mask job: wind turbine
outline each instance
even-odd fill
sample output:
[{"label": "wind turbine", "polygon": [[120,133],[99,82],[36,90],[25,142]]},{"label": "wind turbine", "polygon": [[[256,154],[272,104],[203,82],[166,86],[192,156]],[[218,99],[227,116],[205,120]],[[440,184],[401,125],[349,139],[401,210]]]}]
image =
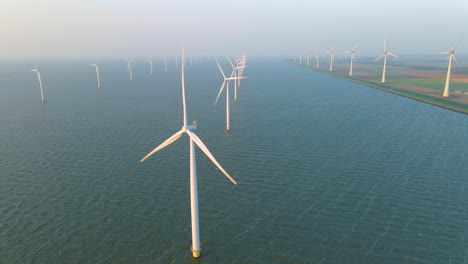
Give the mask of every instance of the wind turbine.
[{"label": "wind turbine", "polygon": [[36,72],[39,83],[41,96],[41,101],[44,102],[45,102],[45,98],[44,98],[42,82],[41,77],[40,71],[38,66],[36,66],[36,68],[29,71],[34,72]]},{"label": "wind turbine", "polygon": [[443,54],[448,54],[449,56],[448,68],[445,86],[443,94],[443,97],[449,97],[449,90],[450,80],[451,70],[452,58],[458,63],[455,56],[454,57],[454,52],[459,42],[463,36],[464,35],[462,35],[452,48],[449,51],[440,53]]},{"label": "wind turbine", "polygon": [[215,104],[216,105],[219,98],[225,86],[226,86],[226,130],[229,131],[230,131],[230,123],[229,104],[229,81],[238,79],[238,80],[247,78],[245,77],[233,77],[234,71],[232,72],[230,77],[227,77],[225,76],[223,71],[216,58],[215,56],[215,58],[216,62],[224,78],[224,80],[220,89],[218,95],[216,99]]},{"label": "wind turbine", "polygon": [[[243,62],[238,61],[236,60],[237,65],[235,67],[229,58],[228,56],[227,58],[233,69],[233,77],[237,77],[242,76],[242,73],[239,72],[239,70],[243,69],[246,67]],[[237,89],[240,85],[240,80],[237,78],[235,78],[234,81],[234,100],[237,101]]]},{"label": "wind turbine", "polygon": [[306,64],[308,67],[309,65],[309,57],[310,53],[309,50],[307,50],[305,51],[307,55]]},{"label": "wind turbine", "polygon": [[329,70],[330,72],[333,71],[333,67],[334,55],[334,49],[330,50],[332,51],[328,51],[326,52],[330,54],[330,68]]},{"label": "wind turbine", "polygon": [[129,79],[132,80],[133,78],[132,72],[132,68],[131,63],[132,65],[133,60],[129,59],[126,61],[128,61],[127,72],[129,72]]},{"label": "wind turbine", "polygon": [[182,93],[183,115],[183,124],[182,129],[170,137],[150,152],[143,158],[139,162],[143,162],[152,155],[179,139],[184,133],[189,136],[190,150],[190,187],[191,209],[192,244],[191,250],[193,258],[199,258],[201,251],[199,233],[199,224],[198,201],[197,179],[196,166],[195,143],[205,154],[226,177],[235,185],[237,185],[237,183],[224,169],[217,161],[205,145],[193,131],[197,128],[195,120],[191,125],[187,125],[184,76],[184,51],[182,48],[182,64],[181,68],[182,76]]},{"label": "wind turbine", "polygon": [[350,65],[349,77],[350,76],[352,76],[353,70],[353,61],[355,61],[355,50],[358,44],[357,42],[352,49],[352,50],[344,52],[344,53],[349,54],[351,54]]},{"label": "wind turbine", "polygon": [[100,87],[100,82],[99,69],[98,64],[90,64],[90,65],[95,67],[97,79],[97,85],[99,89]]},{"label": "wind turbine", "polygon": [[317,49],[315,53],[316,61],[316,67],[318,70],[319,66],[319,61],[320,49]]},{"label": "wind turbine", "polygon": [[165,58],[163,59],[165,66],[165,72],[167,72],[167,59]]},{"label": "wind turbine", "polygon": [[387,50],[386,44],[386,40],[384,40],[384,50],[382,54],[374,60],[374,62],[378,61],[380,58],[384,57],[384,61],[383,70],[382,76],[381,83],[385,83],[386,79],[385,80],[386,73],[386,69],[387,55],[393,56],[394,57],[398,57],[398,56],[388,51]]},{"label": "wind turbine", "polygon": [[153,65],[152,56],[150,59],[146,60],[149,64],[150,62],[150,76],[153,76]]}]

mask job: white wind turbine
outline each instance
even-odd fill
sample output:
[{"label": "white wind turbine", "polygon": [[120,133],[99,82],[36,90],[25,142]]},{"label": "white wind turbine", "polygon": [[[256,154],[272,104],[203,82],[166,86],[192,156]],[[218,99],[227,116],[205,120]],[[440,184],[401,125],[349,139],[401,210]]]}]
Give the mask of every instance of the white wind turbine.
[{"label": "white wind turbine", "polygon": [[398,57],[398,56],[392,53],[387,51],[386,42],[386,40],[384,40],[384,50],[382,54],[374,60],[374,62],[378,61],[380,58],[384,57],[384,61],[383,70],[382,76],[381,83],[385,83],[386,79],[385,80],[386,74],[386,69],[387,55],[393,56],[394,57]]},{"label": "white wind turbine", "polygon": [[332,51],[328,51],[326,52],[330,54],[330,68],[329,70],[330,72],[333,71],[334,54],[334,49],[330,50]]},{"label": "white wind turbine", "polygon": [[236,78],[237,77],[242,77],[242,73],[241,71],[246,67],[244,63],[235,59],[237,64],[235,67],[229,58],[229,57],[227,58],[233,69],[234,84],[234,100],[237,101],[237,89],[240,85],[240,79]]},{"label": "white wind turbine", "polygon": [[153,64],[152,57],[149,58],[151,59],[146,60],[149,64],[150,62],[150,76],[153,76]]},{"label": "white wind turbine", "polygon": [[444,88],[443,97],[449,97],[449,90],[450,80],[451,70],[452,58],[457,62],[455,55],[454,57],[454,52],[459,42],[463,36],[464,35],[462,35],[452,48],[449,51],[440,53],[443,54],[448,54],[449,56],[448,68],[445,86]]},{"label": "white wind turbine", "polygon": [[216,105],[219,98],[225,86],[226,86],[226,130],[229,131],[230,131],[230,121],[229,102],[229,81],[231,80],[235,80],[246,79],[246,77],[233,77],[234,71],[231,73],[230,77],[227,77],[225,76],[223,71],[216,58],[215,59],[217,64],[223,76],[224,80],[220,89],[218,95],[216,99],[215,104]]},{"label": "white wind turbine", "polygon": [[319,59],[320,51],[318,48],[315,53],[316,61],[316,67],[318,70],[319,66]]},{"label": "white wind turbine", "polygon": [[45,98],[44,98],[42,82],[41,77],[40,71],[38,66],[35,67],[37,68],[30,70],[32,72],[36,72],[40,88],[41,97],[41,101],[44,102],[45,102]]},{"label": "white wind turbine", "polygon": [[131,65],[133,61],[134,60],[128,59],[127,62],[128,60],[127,72],[129,72],[129,79],[131,80],[133,79],[132,70],[132,65]]},{"label": "white wind turbine", "polygon": [[356,43],[353,48],[352,50],[344,52],[347,54],[351,54],[350,65],[349,77],[350,76],[352,76],[353,70],[353,60],[355,63],[355,50],[358,44],[359,43]]},{"label": "white wind turbine", "polygon": [[167,72],[167,59],[165,58],[163,59],[165,67],[165,72]]},{"label": "white wind turbine", "polygon": [[100,84],[100,80],[99,69],[98,64],[90,64],[90,65],[95,67],[97,79],[97,85],[99,89],[101,85]]},{"label": "white wind turbine", "polygon": [[305,51],[307,55],[306,64],[308,66],[309,66],[309,62],[310,52],[311,51],[307,50]]},{"label": "white wind turbine", "polygon": [[201,251],[199,232],[198,200],[197,179],[196,166],[195,143],[215,165],[233,184],[237,185],[237,183],[224,169],[217,161],[205,145],[193,131],[197,128],[195,120],[191,125],[187,125],[184,78],[184,50],[182,49],[182,64],[181,68],[182,76],[182,93],[183,115],[183,125],[182,129],[170,137],[150,152],[143,158],[139,162],[143,162],[152,155],[179,139],[184,133],[189,136],[190,148],[190,187],[191,209],[192,244],[191,250],[193,258],[199,258]]}]

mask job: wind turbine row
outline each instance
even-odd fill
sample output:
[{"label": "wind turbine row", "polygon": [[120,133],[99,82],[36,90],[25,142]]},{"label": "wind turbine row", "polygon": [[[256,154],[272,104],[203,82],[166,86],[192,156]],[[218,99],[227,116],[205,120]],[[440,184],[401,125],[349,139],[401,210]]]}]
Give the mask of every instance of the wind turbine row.
[{"label": "wind turbine row", "polygon": [[187,134],[189,137],[190,153],[190,191],[191,217],[192,239],[192,245],[191,249],[193,258],[199,258],[201,253],[201,248],[199,232],[199,221],[197,177],[196,164],[195,145],[197,145],[214,164],[235,186],[237,183],[225,170],[218,162],[205,145],[193,131],[197,129],[197,125],[196,121],[193,121],[191,126],[187,124],[186,104],[185,92],[184,69],[185,60],[184,59],[184,51],[182,48],[181,74],[182,86],[182,100],[183,112],[182,129],[170,137],[150,152],[139,161],[143,162],[154,154],[178,140],[183,134]]},{"label": "wind turbine row", "polygon": [[229,77],[226,77],[216,57],[215,60],[219,69],[222,74],[224,79],[215,101],[215,107],[219,98],[225,87],[226,87],[226,129],[229,133],[230,129],[230,121],[229,88],[229,82],[234,79],[235,83],[235,100],[237,100],[237,91],[238,83],[240,86],[240,80],[248,78],[242,76],[243,70],[246,66],[245,67],[246,59],[244,55],[238,60],[236,60],[237,65],[235,67],[232,63],[228,57],[228,59],[233,69]]},{"label": "wind turbine row", "polygon": [[[446,79],[443,93],[442,97],[449,97],[450,78],[451,76],[452,60],[458,63],[454,54],[455,50],[457,47],[463,36],[463,33],[451,49],[445,52],[440,53],[449,55]],[[387,44],[385,39],[383,52],[373,61],[376,62],[382,58],[383,58],[383,67],[382,72],[381,83],[386,83],[386,73],[387,55],[397,58],[399,56],[387,50]],[[346,51],[345,54],[351,54],[350,63],[349,76],[353,76],[353,62],[356,62],[355,51],[358,43],[356,43],[354,47],[350,51]],[[333,71],[334,50],[326,52],[330,54],[330,71]],[[320,50],[316,50],[315,54],[316,60],[316,68],[319,69],[319,58]],[[307,56],[307,66],[309,66],[309,52],[306,50],[305,52]],[[300,59],[299,63],[302,64],[302,54],[300,54]],[[296,53],[294,53],[294,63],[296,63]]]}]

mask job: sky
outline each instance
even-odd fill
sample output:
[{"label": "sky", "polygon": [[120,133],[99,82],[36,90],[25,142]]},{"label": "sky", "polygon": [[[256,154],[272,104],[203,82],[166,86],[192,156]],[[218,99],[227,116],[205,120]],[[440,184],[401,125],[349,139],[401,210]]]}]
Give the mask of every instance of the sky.
[{"label": "sky", "polygon": [[243,53],[256,56],[288,56],[298,51],[319,49],[326,50],[334,49],[338,52],[349,50],[358,42],[357,54],[377,57],[383,48],[383,40],[387,38],[388,50],[397,54],[434,54],[449,50],[461,35],[465,33],[455,54],[468,54],[468,0],[323,0],[282,0],[171,0],[165,1],[147,0],[0,0],[0,59],[72,58],[105,57],[176,56],[184,46],[188,55],[234,55]]}]

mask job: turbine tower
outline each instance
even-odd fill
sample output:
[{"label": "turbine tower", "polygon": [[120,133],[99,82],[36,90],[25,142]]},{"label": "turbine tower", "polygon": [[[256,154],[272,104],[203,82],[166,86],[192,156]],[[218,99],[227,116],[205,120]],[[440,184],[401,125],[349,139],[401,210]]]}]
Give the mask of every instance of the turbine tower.
[{"label": "turbine tower", "polygon": [[449,55],[448,68],[445,86],[444,88],[443,97],[449,97],[449,90],[450,80],[451,70],[452,58],[457,62],[455,55],[454,57],[454,52],[459,42],[463,36],[464,35],[462,35],[452,48],[449,51],[440,53],[443,54],[447,54]]},{"label": "turbine tower", "polygon": [[382,76],[381,83],[385,83],[386,79],[385,80],[386,74],[386,69],[387,55],[393,56],[394,57],[398,57],[398,56],[388,51],[387,50],[386,44],[386,40],[384,40],[384,50],[382,54],[377,58],[376,58],[374,62],[378,61],[380,58],[384,57],[384,61],[383,70]]},{"label": "turbine tower", "polygon": [[100,88],[101,84],[100,86],[100,82],[99,69],[98,64],[90,64],[90,65],[95,67],[97,79],[97,87]]},{"label": "turbine tower", "polygon": [[215,60],[223,76],[224,80],[220,89],[218,95],[216,99],[215,104],[216,105],[219,98],[225,86],[226,86],[226,130],[230,132],[230,121],[229,102],[229,81],[232,80],[237,80],[244,79],[247,77],[233,77],[234,71],[231,73],[230,77],[226,77],[221,67],[218,62],[216,57],[215,56]]},{"label": "turbine tower", "polygon": [[329,70],[330,72],[333,71],[333,67],[334,55],[334,49],[330,50],[332,51],[328,51],[326,52],[330,54],[330,68]]},{"label": "turbine tower", "polygon": [[129,59],[126,61],[128,61],[127,72],[129,72],[129,79],[132,80],[133,78],[132,72],[132,68],[131,63],[132,65],[133,60]]},{"label": "turbine tower", "polygon": [[350,76],[352,76],[353,70],[353,60],[355,63],[355,50],[358,44],[357,42],[352,49],[352,50],[344,52],[344,53],[349,54],[351,54],[350,65],[349,77]]},{"label": "turbine tower", "polygon": [[151,57],[150,59],[146,60],[149,64],[150,62],[150,76],[153,76],[153,62]]},{"label": "turbine tower", "polygon": [[40,71],[38,66],[35,67],[37,68],[30,70],[32,72],[36,72],[40,88],[41,97],[41,101],[44,102],[45,102],[45,98],[44,98],[42,82],[41,77]]},{"label": "turbine tower", "polygon": [[187,125],[186,109],[184,75],[184,51],[182,48],[182,60],[181,64],[182,80],[182,93],[183,115],[183,124],[182,129],[170,137],[150,152],[143,158],[139,162],[143,162],[152,155],[179,139],[184,133],[189,136],[190,152],[190,187],[191,209],[192,246],[191,249],[193,258],[200,258],[201,250],[199,234],[199,223],[198,200],[197,175],[196,166],[195,145],[197,145],[224,175],[235,185],[237,185],[237,183],[224,169],[218,162],[205,145],[193,131],[197,128],[195,120],[191,125]]},{"label": "turbine tower", "polygon": [[319,59],[320,51],[318,48],[315,53],[316,61],[316,69],[320,68],[319,67]]}]

